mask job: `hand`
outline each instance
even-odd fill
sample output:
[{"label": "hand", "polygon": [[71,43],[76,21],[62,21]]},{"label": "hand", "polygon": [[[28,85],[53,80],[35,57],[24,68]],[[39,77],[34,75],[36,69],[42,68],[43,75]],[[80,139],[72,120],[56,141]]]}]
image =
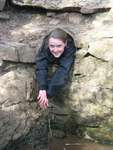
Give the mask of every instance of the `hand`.
[{"label": "hand", "polygon": [[38,103],[41,108],[46,109],[48,106],[48,101],[47,94],[46,90],[40,90],[37,97]]}]

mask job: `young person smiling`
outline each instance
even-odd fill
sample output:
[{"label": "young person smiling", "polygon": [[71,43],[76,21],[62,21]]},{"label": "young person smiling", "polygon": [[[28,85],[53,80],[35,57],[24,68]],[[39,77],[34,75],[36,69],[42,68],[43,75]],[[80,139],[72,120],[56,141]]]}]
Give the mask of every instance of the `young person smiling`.
[{"label": "young person smiling", "polygon": [[[48,98],[51,97],[55,96],[65,85],[68,78],[69,72],[72,64],[73,64],[75,58],[74,52],[75,54],[76,49],[73,38],[68,33],[63,30],[59,28],[56,28],[47,35],[44,39],[41,47],[36,57],[36,74],[38,90],[37,97],[38,103],[41,108],[46,109],[48,106],[49,105]],[[48,68],[50,64],[58,64],[58,68],[54,73],[51,78],[52,79],[48,79]]]}]

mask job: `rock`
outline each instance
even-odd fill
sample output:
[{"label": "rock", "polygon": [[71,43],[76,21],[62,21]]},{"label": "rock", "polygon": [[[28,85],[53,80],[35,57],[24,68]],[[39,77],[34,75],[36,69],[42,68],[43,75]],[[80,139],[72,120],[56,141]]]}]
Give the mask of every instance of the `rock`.
[{"label": "rock", "polygon": [[6,0],[1,0],[0,3],[0,11],[2,11],[3,10],[5,6]]},{"label": "rock", "polygon": [[113,137],[112,133],[113,127],[112,129],[111,122],[113,121],[113,117],[112,116],[107,118],[105,119],[107,120],[103,121],[103,123],[97,128],[91,128],[87,127],[87,132],[93,139],[94,141],[94,139],[104,144],[108,144],[107,143],[112,145],[113,143]]},{"label": "rock", "polygon": [[88,51],[91,55],[93,55],[98,58],[104,60],[102,61],[106,61],[110,62],[111,61],[112,63],[113,59],[113,50],[112,52],[113,48],[112,50],[113,46],[113,41],[111,37],[107,37],[109,38],[103,38],[100,43],[100,41],[96,41],[92,43],[90,43]]},{"label": "rock", "polygon": [[101,8],[96,7],[88,6],[89,7],[85,6],[81,8],[80,12],[83,14],[92,14],[97,12],[106,11],[110,10],[110,7],[106,8],[103,8],[99,7]]},{"label": "rock", "polygon": [[22,62],[26,63],[24,62],[30,63],[34,63],[35,61],[35,57],[36,53],[35,55],[36,52],[34,51],[28,46],[24,44],[20,43],[13,42],[1,41],[0,44],[0,58],[1,60],[5,60],[15,62]]},{"label": "rock", "polygon": [[0,19],[5,20],[7,20],[11,17],[9,15],[2,12],[0,12]]},{"label": "rock", "polygon": [[60,139],[65,137],[66,136],[64,132],[59,130],[53,130],[52,132],[52,136],[56,138],[60,138]]},{"label": "rock", "polygon": [[47,12],[47,17],[55,17],[56,13],[52,12]]},{"label": "rock", "polygon": [[12,4],[13,3],[17,5],[24,6],[28,5],[26,6],[35,6],[40,8],[40,7],[45,9],[54,10],[59,10],[74,11],[78,11],[84,14],[89,14],[100,11],[105,11],[103,10],[110,9],[111,7],[111,5],[109,5],[113,2],[107,0],[97,1],[99,0],[94,1],[96,0],[84,0],[86,1],[82,0],[83,1],[79,0],[73,0],[69,1],[65,0],[56,0],[58,1],[52,0],[52,1],[32,0],[28,1],[24,0],[21,1],[17,0],[12,0]]},{"label": "rock", "polygon": [[18,149],[19,150],[36,150],[34,149],[42,150],[46,150],[50,149],[48,147],[48,130],[47,117],[40,117],[42,118],[38,118],[38,122],[36,124],[32,125],[32,126],[26,135],[24,133],[24,136],[20,136],[22,137],[14,141],[9,142],[6,148],[4,149],[6,150],[10,150],[8,149],[14,150]]},{"label": "rock", "polygon": [[11,60],[16,61],[18,60],[18,57],[16,53],[15,47],[11,46],[7,44],[7,45],[1,42],[0,45],[0,59],[2,60],[6,60],[13,61]]},{"label": "rock", "polygon": [[81,22],[81,20],[82,22],[84,17],[82,16],[84,15],[78,14],[75,15],[75,13],[69,13],[69,22],[75,24],[80,24]]},{"label": "rock", "polygon": [[[11,68],[7,70],[7,72],[5,69],[7,68],[4,68],[4,74],[3,73],[0,77],[0,117],[1,121],[0,126],[1,128],[0,133],[2,136],[2,140],[0,140],[0,149],[4,148],[10,141],[11,139],[14,140],[18,139],[19,138],[24,134],[27,134],[31,127],[33,122],[36,118],[34,114],[34,113],[36,110],[36,106],[35,104],[33,108],[29,103],[29,101],[30,97],[26,96],[29,94],[27,93],[32,93],[31,89],[27,88],[32,85],[33,81],[33,68],[28,67],[28,68],[25,72],[25,69],[21,67],[18,67],[13,65],[8,68]],[[39,113],[37,111],[37,118],[39,117]],[[12,68],[13,68],[12,72],[11,69]],[[31,94],[28,95],[31,96]]]}]

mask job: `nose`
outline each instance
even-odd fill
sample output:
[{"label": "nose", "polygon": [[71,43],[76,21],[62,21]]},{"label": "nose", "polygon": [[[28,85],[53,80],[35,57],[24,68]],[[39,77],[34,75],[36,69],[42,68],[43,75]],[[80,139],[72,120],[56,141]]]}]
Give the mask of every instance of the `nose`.
[{"label": "nose", "polygon": [[58,51],[57,47],[54,47],[53,51],[56,52]]}]

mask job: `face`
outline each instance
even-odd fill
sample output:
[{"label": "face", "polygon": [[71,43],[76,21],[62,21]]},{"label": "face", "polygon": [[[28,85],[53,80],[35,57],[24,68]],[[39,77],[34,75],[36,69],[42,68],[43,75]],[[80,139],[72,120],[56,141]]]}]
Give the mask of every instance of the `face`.
[{"label": "face", "polygon": [[53,55],[54,57],[59,58],[62,54],[64,51],[64,49],[66,45],[67,44],[62,41],[62,40],[54,38],[51,37],[49,40],[49,47],[50,51]]}]

